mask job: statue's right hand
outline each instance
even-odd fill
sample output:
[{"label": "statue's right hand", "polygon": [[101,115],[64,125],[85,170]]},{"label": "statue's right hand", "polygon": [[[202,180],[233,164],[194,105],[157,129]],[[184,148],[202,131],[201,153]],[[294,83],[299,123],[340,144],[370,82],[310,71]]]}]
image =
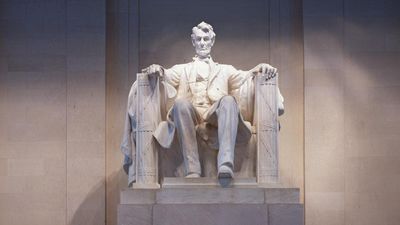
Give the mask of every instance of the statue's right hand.
[{"label": "statue's right hand", "polygon": [[142,72],[147,74],[150,75],[157,75],[161,77],[163,76],[164,72],[164,70],[162,66],[155,64],[153,64],[148,67],[144,69],[142,69]]}]

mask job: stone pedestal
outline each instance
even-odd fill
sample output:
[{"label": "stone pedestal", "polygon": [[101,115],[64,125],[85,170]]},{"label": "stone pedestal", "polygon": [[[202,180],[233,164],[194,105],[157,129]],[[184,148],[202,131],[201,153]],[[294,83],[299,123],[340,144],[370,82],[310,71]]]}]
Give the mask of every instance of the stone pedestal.
[{"label": "stone pedestal", "polygon": [[237,180],[235,184],[230,188],[222,188],[215,185],[216,183],[215,179],[204,178],[202,183],[197,185],[192,183],[190,184],[183,179],[179,179],[165,180],[163,189],[148,190],[150,189],[128,189],[121,191],[121,201],[118,210],[118,225],[223,225],[245,225],[249,224],[256,225],[304,225],[303,205],[299,203],[299,189],[284,187],[278,185],[259,187],[250,180]]}]

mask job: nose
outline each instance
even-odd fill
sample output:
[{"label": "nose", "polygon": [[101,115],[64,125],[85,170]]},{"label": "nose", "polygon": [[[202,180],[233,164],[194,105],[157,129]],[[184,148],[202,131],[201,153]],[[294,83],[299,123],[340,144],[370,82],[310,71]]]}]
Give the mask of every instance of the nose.
[{"label": "nose", "polygon": [[200,45],[203,46],[206,44],[205,40],[202,38],[200,41]]}]

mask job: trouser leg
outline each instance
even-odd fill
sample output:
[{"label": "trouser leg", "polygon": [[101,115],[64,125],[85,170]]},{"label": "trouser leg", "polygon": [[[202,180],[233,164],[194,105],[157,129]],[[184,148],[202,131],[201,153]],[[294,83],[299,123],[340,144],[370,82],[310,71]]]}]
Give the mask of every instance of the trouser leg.
[{"label": "trouser leg", "polygon": [[197,174],[201,174],[201,169],[199,159],[198,147],[197,143],[195,126],[197,123],[197,115],[195,110],[192,104],[188,100],[182,99],[177,99],[174,104],[173,109],[173,119],[176,129],[178,138],[183,156],[186,174],[196,173]]},{"label": "trouser leg", "polygon": [[222,164],[227,164],[233,168],[234,158],[234,152],[236,140],[238,124],[239,122],[239,110],[237,104],[235,100],[232,96],[224,96],[220,101],[220,103],[216,111],[218,119],[218,139],[219,143],[218,162],[218,169]]}]

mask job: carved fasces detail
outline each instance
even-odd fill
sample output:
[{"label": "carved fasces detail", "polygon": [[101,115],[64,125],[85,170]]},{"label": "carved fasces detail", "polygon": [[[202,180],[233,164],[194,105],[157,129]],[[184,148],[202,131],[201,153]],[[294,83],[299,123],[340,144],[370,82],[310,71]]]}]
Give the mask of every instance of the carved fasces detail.
[{"label": "carved fasces detail", "polygon": [[158,78],[150,79],[148,75],[140,72],[137,76],[138,87],[137,90],[137,114],[136,151],[136,183],[134,186],[138,187],[155,188],[159,188],[158,175],[158,146],[153,136],[153,132],[161,121],[160,106],[160,98]]},{"label": "carved fasces detail", "polygon": [[279,179],[279,173],[278,134],[279,129],[278,116],[277,91],[278,79],[278,75],[275,77],[268,80],[267,81],[266,76],[256,76],[256,105],[255,103],[256,110],[257,142],[257,183],[277,183]]}]

